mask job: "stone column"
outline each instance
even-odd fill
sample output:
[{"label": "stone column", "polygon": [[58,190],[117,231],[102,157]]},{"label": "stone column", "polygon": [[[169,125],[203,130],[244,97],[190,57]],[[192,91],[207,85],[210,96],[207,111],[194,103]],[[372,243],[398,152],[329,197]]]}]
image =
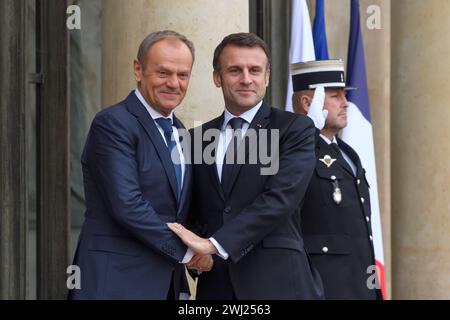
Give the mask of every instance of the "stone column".
[{"label": "stone column", "polygon": [[102,40],[102,106],[108,106],[123,99],[136,86],[133,73],[133,60],[136,56],[139,44],[147,34],[157,30],[172,29],[185,35],[195,44],[196,56],[188,92],[182,104],[176,109],[176,113],[187,127],[192,127],[195,121],[207,121],[217,116],[222,112],[224,104],[221,91],[214,86],[212,79],[212,65],[213,51],[225,35],[235,32],[247,32],[249,28],[249,14],[248,3],[240,0],[215,1],[205,0],[167,0],[163,1],[153,0],[135,0],[131,1],[113,0],[103,1]]},{"label": "stone column", "polygon": [[[390,126],[390,74],[391,58],[390,54],[391,10],[391,2],[387,0],[361,0],[360,5],[361,28],[362,30],[365,54],[371,116],[374,137],[379,201],[381,216],[387,290],[390,298],[391,278],[391,150],[390,141],[391,137]],[[350,21],[350,1],[325,1],[326,26],[329,54],[330,59],[341,58],[347,63],[347,57]],[[368,6],[376,6],[380,11],[380,28],[371,29],[367,28],[367,20],[373,15],[372,11],[367,12]],[[315,0],[308,3],[310,10],[312,22],[315,15]]]},{"label": "stone column", "polygon": [[450,69],[448,31],[450,27],[450,2],[438,0],[418,1],[397,0],[392,2],[392,166],[392,196],[393,292],[394,298],[405,299],[450,299],[450,278],[448,274],[450,267],[450,145],[449,141],[450,131],[450,79],[448,73]]}]

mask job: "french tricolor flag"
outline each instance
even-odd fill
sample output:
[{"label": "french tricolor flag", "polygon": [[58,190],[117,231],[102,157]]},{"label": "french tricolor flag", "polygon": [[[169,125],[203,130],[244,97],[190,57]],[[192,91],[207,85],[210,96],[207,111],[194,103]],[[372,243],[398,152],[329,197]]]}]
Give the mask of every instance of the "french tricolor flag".
[{"label": "french tricolor flag", "polygon": [[384,299],[386,299],[386,293],[382,234],[377,186],[376,167],[374,150],[373,135],[370,112],[363,43],[360,25],[359,0],[351,0],[351,10],[350,33],[347,64],[347,77],[346,82],[348,86],[355,87],[358,89],[349,91],[346,96],[349,103],[347,113],[348,122],[347,127],[343,130],[342,139],[351,146],[353,147],[360,157],[362,164],[366,171],[366,176],[370,186],[371,217],[375,258],[380,283]]}]

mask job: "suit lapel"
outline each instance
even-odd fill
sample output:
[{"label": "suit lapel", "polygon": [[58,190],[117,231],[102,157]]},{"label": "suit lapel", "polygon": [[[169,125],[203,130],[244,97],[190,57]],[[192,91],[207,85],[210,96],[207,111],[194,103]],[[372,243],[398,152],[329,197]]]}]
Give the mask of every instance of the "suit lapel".
[{"label": "suit lapel", "polygon": [[178,217],[181,211],[182,211],[187,199],[186,200],[188,188],[186,187],[191,184],[192,178],[192,168],[191,164],[185,164],[185,171],[182,191],[180,197],[178,210],[177,215]]},{"label": "suit lapel", "polygon": [[354,177],[354,173],[347,161],[345,159],[342,154],[338,154],[333,148],[329,147],[328,148],[333,155],[337,158],[337,163],[352,176]]},{"label": "suit lapel", "polygon": [[[206,147],[211,145],[214,154],[212,155],[215,161],[211,164],[206,164],[202,158],[202,162],[206,165],[212,184],[216,189],[222,199],[225,200],[224,192],[223,191],[217,171],[217,166],[216,162],[217,162],[216,156],[219,139],[218,137],[214,136],[213,141],[202,141],[202,154]],[[208,127],[203,127],[204,131],[201,133],[203,134],[210,129],[218,130],[220,133],[224,118],[224,112],[222,115],[212,121]],[[203,158],[203,153],[202,156]]]},{"label": "suit lapel", "polygon": [[139,100],[133,90],[125,100],[125,103],[130,113],[136,116],[138,120],[145,130],[150,140],[154,145],[165,171],[167,176],[173,193],[176,199],[178,198],[177,193],[177,185],[175,173],[169,151],[153,119]]},{"label": "suit lapel", "polygon": [[[189,156],[184,149],[183,147],[183,156],[185,160],[185,169],[184,173],[182,190],[181,190],[178,209],[177,216],[179,216],[186,202],[186,198],[188,189],[187,186],[189,186],[191,182],[192,176],[192,168],[191,161],[189,158],[190,154]],[[178,130],[186,130],[184,126],[178,118],[174,115],[173,117],[174,125]],[[181,136],[180,137],[180,142],[181,146],[183,146]],[[180,135],[180,131],[178,132]]]},{"label": "suit lapel", "polygon": [[[270,106],[263,102],[263,103],[250,124],[242,141],[245,141],[245,139],[248,135],[250,131],[248,130],[255,130],[257,138],[257,143],[253,144],[250,144],[248,150],[243,150],[246,151],[245,157],[246,161],[248,156],[252,152],[255,147],[256,149],[259,143],[259,139],[260,129],[265,129],[270,122],[270,112],[271,114]],[[228,196],[233,188],[238,175],[243,165],[242,163],[238,163],[233,165],[232,174],[231,172],[231,177],[228,190],[224,190],[226,196]],[[242,143],[238,148],[238,155],[240,149],[244,147],[245,149],[245,143]]]}]

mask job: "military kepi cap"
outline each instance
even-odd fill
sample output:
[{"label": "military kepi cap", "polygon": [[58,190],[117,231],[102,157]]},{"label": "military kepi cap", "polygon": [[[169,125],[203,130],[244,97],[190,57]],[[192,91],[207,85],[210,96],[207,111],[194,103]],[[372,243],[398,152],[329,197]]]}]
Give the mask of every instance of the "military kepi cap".
[{"label": "military kepi cap", "polygon": [[312,90],[316,88],[320,85],[327,88],[342,88],[346,90],[351,90],[357,88],[346,86],[345,79],[344,62],[341,60],[322,60],[318,61],[313,61],[296,63],[291,65],[291,69],[293,88],[293,92],[304,90]]}]

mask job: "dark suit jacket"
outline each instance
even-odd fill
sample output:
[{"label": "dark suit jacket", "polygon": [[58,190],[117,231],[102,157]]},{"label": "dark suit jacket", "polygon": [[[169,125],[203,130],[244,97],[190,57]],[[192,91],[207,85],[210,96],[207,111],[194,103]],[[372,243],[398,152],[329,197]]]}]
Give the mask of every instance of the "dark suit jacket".
[{"label": "dark suit jacket", "polygon": [[[176,178],[168,149],[154,121],[133,91],[125,100],[98,113],[92,123],[86,142],[82,160],[86,205],[85,219],[80,236],[74,261],[81,269],[81,290],[71,290],[68,298],[77,299],[166,299],[173,275],[173,284],[177,298],[181,282],[185,281],[184,266],[180,263],[188,248],[166,227],[166,222],[185,222],[191,193],[192,169],[190,165],[186,165],[183,188],[179,203],[176,196]],[[181,122],[174,117],[175,126],[182,128]]]},{"label": "dark suit jacket", "polygon": [[[197,299],[225,299],[234,297],[221,295],[225,290],[229,291],[231,286],[236,299],[314,299],[322,297],[322,287],[316,271],[312,270],[304,247],[299,224],[299,203],[303,197],[314,167],[314,125],[308,118],[272,108],[263,104],[252,121],[246,135],[253,129],[258,133],[258,143],[253,143],[251,148],[257,148],[263,129],[279,129],[279,150],[270,150],[274,154],[279,154],[279,171],[273,175],[261,175],[260,170],[263,166],[259,160],[254,164],[238,164],[234,166],[231,176],[232,182],[229,190],[222,190],[215,163],[194,164],[193,208],[190,222],[197,225],[203,236],[212,237],[222,246],[229,255],[228,261],[214,255],[215,264],[212,270],[201,274],[198,281],[197,292]],[[198,131],[212,129],[220,130],[224,119],[223,115],[194,130]],[[203,151],[210,142],[204,142]]]},{"label": "dark suit jacket", "polygon": [[[370,207],[369,186],[365,176],[365,171],[357,154],[350,146],[338,138],[338,145],[350,158],[357,168],[356,177],[346,162],[319,136],[320,132],[316,130],[316,167],[305,197],[302,211],[302,227],[306,248],[311,257],[314,267],[318,269],[324,285],[326,299],[376,299],[376,290],[369,290],[366,283],[371,273],[367,274],[367,269],[370,265],[374,265],[374,257],[373,244],[369,237],[372,233],[370,220],[371,216]],[[337,181],[342,194],[342,200],[338,205],[333,199],[334,181]],[[337,160],[328,167],[321,160],[327,155]]]}]

